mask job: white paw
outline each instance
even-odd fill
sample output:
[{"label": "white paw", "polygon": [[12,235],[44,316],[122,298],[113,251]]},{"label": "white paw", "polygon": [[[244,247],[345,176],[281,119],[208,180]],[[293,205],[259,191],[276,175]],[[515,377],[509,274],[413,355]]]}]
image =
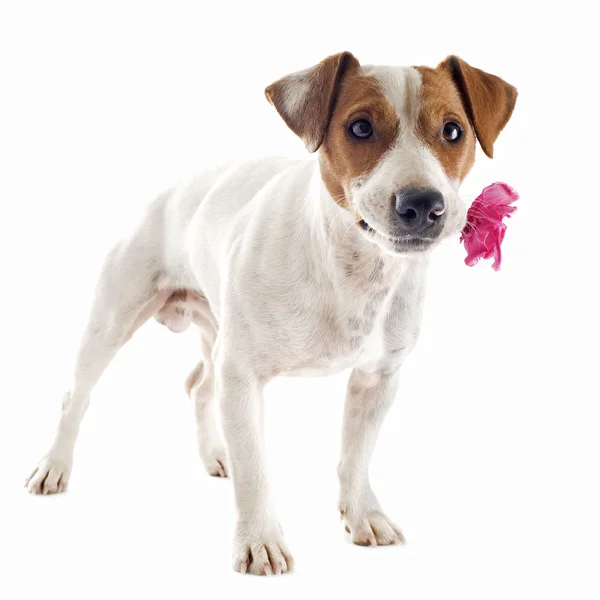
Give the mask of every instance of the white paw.
[{"label": "white paw", "polygon": [[382,512],[378,510],[374,510],[361,514],[354,514],[353,511],[341,509],[341,514],[342,518],[345,522],[346,531],[351,534],[351,541],[355,544],[363,546],[378,546],[400,544],[405,544],[405,539],[399,527]]},{"label": "white paw", "polygon": [[64,492],[67,488],[71,470],[71,465],[63,461],[49,457],[45,457],[40,462],[36,468],[26,480],[25,485],[30,493],[44,495]]},{"label": "white paw", "polygon": [[216,477],[228,478],[230,471],[228,461],[224,447],[220,446],[207,448],[200,444],[199,445],[199,452],[203,463],[209,475]]},{"label": "white paw", "polygon": [[[238,531],[234,545],[234,560],[233,565],[235,570],[243,574],[247,573],[257,575],[278,575],[293,571],[293,559],[280,533],[274,533],[270,535],[251,535],[245,528],[238,526]],[[279,525],[274,528],[280,531]]]}]

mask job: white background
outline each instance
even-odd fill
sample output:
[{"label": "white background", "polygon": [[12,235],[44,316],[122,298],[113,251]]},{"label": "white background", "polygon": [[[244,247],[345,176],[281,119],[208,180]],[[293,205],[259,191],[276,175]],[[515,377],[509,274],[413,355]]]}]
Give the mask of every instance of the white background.
[{"label": "white background", "polygon": [[[598,21],[577,1],[559,10],[549,3],[392,2],[279,2],[271,4],[86,2],[13,2],[2,3],[0,18],[0,243],[2,300],[0,402],[0,598],[86,598],[326,597],[431,599],[598,598],[599,518],[598,264]],[[505,180],[522,193],[518,212],[508,225],[502,272],[494,273],[488,263],[466,268],[463,249],[455,240],[440,247],[433,259],[423,333],[417,349],[406,364],[398,399],[383,429],[371,469],[373,485],[389,515],[405,530],[407,546],[371,549],[352,546],[338,518],[336,469],[346,373],[329,379],[279,379],[267,389],[268,448],[279,514],[298,568],[294,575],[271,579],[243,577],[231,570],[231,544],[235,519],[231,482],[207,477],[196,454],[192,408],[183,391],[183,380],[198,360],[195,331],[176,336],[152,321],[122,351],[97,387],[81,431],[69,493],[59,497],[30,497],[21,483],[50,444],[98,268],[106,250],[149,200],[173,183],[213,163],[268,154],[302,154],[305,150],[264,99],[263,88],[278,77],[349,49],[364,63],[432,65],[452,53],[517,85],[520,95],[514,116],[496,145],[493,162],[481,155],[462,190],[467,203],[492,181]]]}]

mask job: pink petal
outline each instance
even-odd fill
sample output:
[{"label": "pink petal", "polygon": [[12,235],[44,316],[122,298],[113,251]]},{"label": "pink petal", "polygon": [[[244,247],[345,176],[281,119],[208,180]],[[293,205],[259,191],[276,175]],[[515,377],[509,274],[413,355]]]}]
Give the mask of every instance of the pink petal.
[{"label": "pink petal", "polygon": [[504,238],[506,227],[502,219],[510,216],[517,208],[510,205],[519,198],[518,193],[510,186],[500,181],[485,188],[472,204],[467,213],[467,223],[462,232],[460,241],[464,243],[467,254],[464,262],[469,266],[474,266],[481,258],[488,259],[494,257],[492,268],[498,272],[501,265],[501,244]]}]

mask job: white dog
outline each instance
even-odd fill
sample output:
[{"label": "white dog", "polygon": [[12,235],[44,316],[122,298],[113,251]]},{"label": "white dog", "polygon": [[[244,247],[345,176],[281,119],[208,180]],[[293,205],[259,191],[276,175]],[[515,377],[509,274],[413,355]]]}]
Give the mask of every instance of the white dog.
[{"label": "white dog", "polygon": [[[347,51],[327,58],[315,67],[285,77],[266,88],[266,97],[312,153],[318,151],[316,160],[267,159],[211,170],[155,199],[136,231],[110,251],[99,281],[89,322],[78,354],[72,386],[64,398],[60,423],[54,444],[25,484],[36,495],[63,492],[68,485],[75,442],[93,387],[119,349],[150,316],[178,333],[194,322],[202,336],[202,359],[185,384],[195,403],[200,455],[210,475],[233,476],[238,512],[233,564],[237,571],[270,575],[292,570],[292,563],[269,493],[262,436],[262,389],[276,375],[328,374],[352,367],[347,393],[339,468],[341,513],[354,543],[373,546],[403,542],[402,532],[383,511],[369,484],[368,467],[380,427],[396,393],[400,366],[418,337],[428,253],[441,240],[462,230],[466,212],[457,190],[474,162],[476,139],[491,158],[494,142],[511,115],[518,94],[513,86],[452,56],[435,68],[363,66]],[[215,398],[220,408],[225,444],[216,426]]]}]

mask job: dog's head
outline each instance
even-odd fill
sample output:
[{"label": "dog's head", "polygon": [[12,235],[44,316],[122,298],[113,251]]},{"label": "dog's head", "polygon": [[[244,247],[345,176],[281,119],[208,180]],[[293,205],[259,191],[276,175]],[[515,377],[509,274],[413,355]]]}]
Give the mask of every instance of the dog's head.
[{"label": "dog's head", "polygon": [[319,150],[322,178],[333,199],[347,210],[366,236],[383,249],[395,253],[415,252],[428,249],[438,240],[459,231],[464,225],[466,210],[458,195],[458,187],[474,163],[476,138],[486,154],[492,158],[494,141],[511,116],[517,96],[516,89],[501,79],[471,66],[457,57],[450,56],[434,69],[423,67],[385,67],[361,66],[352,54],[345,52],[327,58],[313,68],[286,76],[269,86],[265,93],[286,123],[303,141],[311,153]]}]

